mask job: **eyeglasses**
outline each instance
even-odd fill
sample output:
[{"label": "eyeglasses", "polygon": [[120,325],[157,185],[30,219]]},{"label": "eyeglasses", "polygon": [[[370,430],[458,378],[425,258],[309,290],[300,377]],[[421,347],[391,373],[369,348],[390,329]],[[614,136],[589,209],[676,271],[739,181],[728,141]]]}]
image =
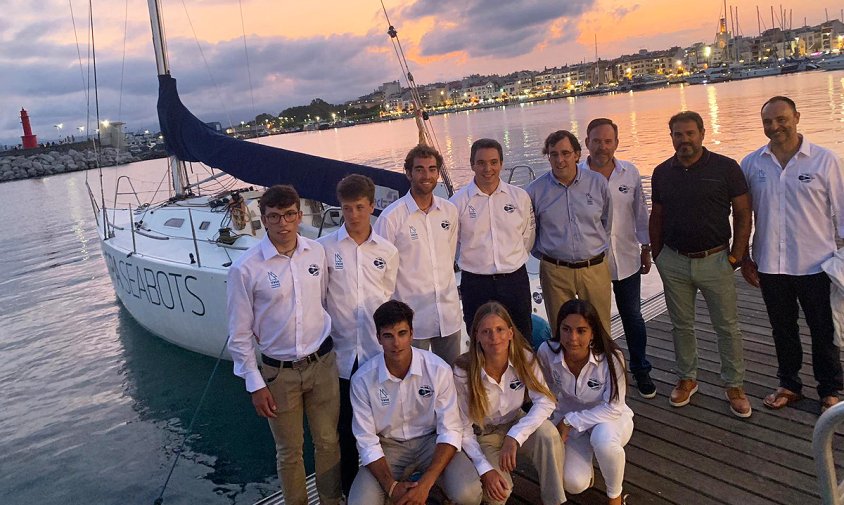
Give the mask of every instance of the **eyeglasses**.
[{"label": "eyeglasses", "polygon": [[554,151],[553,151],[548,154],[549,159],[557,159],[561,157],[564,158],[570,158],[571,156],[575,154],[575,152],[573,151],[566,150],[558,152]]},{"label": "eyeglasses", "polygon": [[290,223],[295,221],[301,213],[301,211],[295,211],[291,210],[284,213],[285,214],[273,213],[265,214],[264,217],[268,223],[273,224],[278,224],[281,220],[283,216],[284,221]]}]

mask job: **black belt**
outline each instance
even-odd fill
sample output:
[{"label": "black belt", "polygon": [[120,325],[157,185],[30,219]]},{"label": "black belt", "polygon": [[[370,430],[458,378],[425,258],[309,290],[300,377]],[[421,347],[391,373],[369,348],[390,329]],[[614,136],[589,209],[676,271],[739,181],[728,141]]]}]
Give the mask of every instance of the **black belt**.
[{"label": "black belt", "polygon": [[555,265],[575,269],[579,269],[602,263],[605,258],[605,252],[601,252],[601,253],[591,258],[581,261],[570,262],[557,259],[551,257],[543,254],[542,256],[542,260],[555,264]]},{"label": "black belt", "polygon": [[509,277],[513,276],[522,275],[526,275],[526,266],[522,265],[521,267],[513,272],[509,273],[483,274],[479,274],[463,270],[463,275],[466,275],[478,277],[492,278],[492,280],[502,280]]},{"label": "black belt", "polygon": [[300,369],[311,363],[316,362],[321,357],[330,352],[333,348],[333,340],[331,336],[328,336],[323,342],[317,351],[297,360],[289,361],[281,361],[263,354],[261,356],[262,362],[270,367],[281,368],[287,368]]},{"label": "black belt", "polygon": [[678,254],[685,256],[689,258],[696,259],[704,258],[708,256],[727,249],[727,245],[720,245],[713,248],[704,251],[694,252],[682,252],[675,249]]}]

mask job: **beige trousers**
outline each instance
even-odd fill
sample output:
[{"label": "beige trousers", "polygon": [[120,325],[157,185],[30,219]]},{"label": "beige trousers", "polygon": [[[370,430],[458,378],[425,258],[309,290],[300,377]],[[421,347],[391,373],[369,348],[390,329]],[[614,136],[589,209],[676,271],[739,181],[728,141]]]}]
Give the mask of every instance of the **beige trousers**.
[{"label": "beige trousers", "polygon": [[552,335],[556,334],[558,323],[556,319],[560,308],[564,303],[576,297],[590,302],[596,309],[608,334],[610,334],[611,290],[611,278],[607,258],[599,264],[587,267],[576,269],[560,266],[544,260],[540,261],[540,282]]},{"label": "beige trousers", "polygon": [[337,428],[340,401],[339,394],[339,383],[335,352],[333,350],[324,356],[300,369],[271,367],[262,363],[261,373],[278,407],[277,417],[268,419],[276,445],[277,469],[286,505],[308,505],[303,456],[304,433],[303,414],[306,415],[314,446],[315,460],[316,486],[322,505],[338,505],[341,498],[340,455]]}]

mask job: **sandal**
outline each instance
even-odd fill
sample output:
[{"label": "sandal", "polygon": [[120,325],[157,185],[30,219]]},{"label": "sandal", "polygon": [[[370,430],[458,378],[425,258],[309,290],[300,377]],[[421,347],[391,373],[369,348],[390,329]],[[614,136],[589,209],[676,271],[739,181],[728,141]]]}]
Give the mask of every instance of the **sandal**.
[{"label": "sandal", "polygon": [[835,405],[840,401],[838,397],[834,395],[829,395],[831,396],[826,396],[821,399],[821,415],[825,412],[830,408]]},{"label": "sandal", "polygon": [[802,395],[794,392],[780,386],[775,392],[765,397],[762,404],[769,409],[778,410],[790,405],[802,399]]}]

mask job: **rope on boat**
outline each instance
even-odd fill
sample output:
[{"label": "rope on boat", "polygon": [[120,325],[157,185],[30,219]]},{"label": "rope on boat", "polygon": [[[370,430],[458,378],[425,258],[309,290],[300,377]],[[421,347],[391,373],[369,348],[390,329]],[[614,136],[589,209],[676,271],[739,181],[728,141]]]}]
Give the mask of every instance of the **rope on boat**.
[{"label": "rope on boat", "polygon": [[175,453],[175,457],[158,497],[153,502],[154,505],[162,505],[164,492],[165,492],[177,464],[183,452],[188,439],[193,430],[194,423],[198,417],[199,412],[205,400],[210,389],[211,384],[222,360],[229,339],[228,335],[223,345],[217,358],[213,369],[206,384],[189,424],[187,431]]}]

